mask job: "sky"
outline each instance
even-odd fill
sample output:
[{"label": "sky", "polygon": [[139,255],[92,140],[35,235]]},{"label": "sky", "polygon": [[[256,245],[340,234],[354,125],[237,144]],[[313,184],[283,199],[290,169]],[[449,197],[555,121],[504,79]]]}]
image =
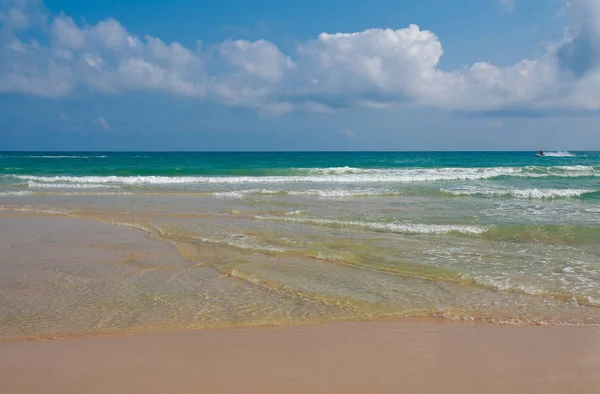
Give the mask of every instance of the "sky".
[{"label": "sky", "polygon": [[600,150],[600,0],[343,0],[288,2],[276,0],[168,0],[106,0],[97,2],[74,0],[0,0],[0,150],[170,150],[219,151],[235,150]]}]

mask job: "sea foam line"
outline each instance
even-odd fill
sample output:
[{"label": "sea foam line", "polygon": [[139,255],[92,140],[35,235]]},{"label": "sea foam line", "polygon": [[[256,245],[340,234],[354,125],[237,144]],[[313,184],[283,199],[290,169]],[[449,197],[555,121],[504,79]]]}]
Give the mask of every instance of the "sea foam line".
[{"label": "sea foam line", "polygon": [[189,184],[233,184],[248,183],[253,184],[294,183],[348,183],[413,182],[420,182],[488,179],[505,176],[514,177],[530,177],[535,178],[555,176],[560,177],[577,177],[600,176],[599,168],[588,166],[558,166],[554,167],[502,167],[480,168],[449,168],[427,169],[400,169],[378,170],[363,169],[357,173],[310,175],[269,176],[221,176],[217,177],[195,176],[51,176],[16,175],[8,176],[21,180],[45,183],[117,184],[136,185],[166,185]]},{"label": "sea foam line", "polygon": [[477,195],[493,197],[505,196],[510,197],[532,199],[547,199],[560,198],[579,197],[583,195],[597,192],[596,190],[588,189],[539,189],[535,188],[531,189],[496,189],[474,188],[468,189],[440,189],[442,192],[458,196],[477,196]]},{"label": "sea foam line", "polygon": [[111,188],[121,188],[116,185],[99,184],[87,183],[83,184],[79,183],[40,183],[32,181],[28,181],[27,184],[28,187],[34,189],[44,189],[48,188],[53,189],[97,189],[104,188],[102,189]]},{"label": "sea foam line", "polygon": [[30,155],[28,156],[5,156],[3,157],[18,158],[29,158],[52,159],[78,159],[99,158],[104,158],[108,157],[104,155],[91,156],[69,155]]},{"label": "sea foam line", "polygon": [[0,192],[0,197],[22,196],[26,196],[31,195],[34,193],[30,191],[8,191],[6,192]]},{"label": "sea foam line", "polygon": [[224,191],[214,192],[210,194],[215,197],[222,197],[240,199],[247,195],[269,195],[274,196],[279,195],[302,196],[312,196],[328,198],[342,198],[349,197],[378,196],[397,195],[404,194],[401,192],[393,192],[388,190],[364,189],[319,189],[297,190],[273,189],[252,189],[248,190]]},{"label": "sea foam line", "polygon": [[384,223],[370,222],[348,221],[342,221],[327,219],[305,218],[279,217],[271,216],[254,216],[259,220],[273,220],[300,223],[321,225],[343,227],[349,227],[360,228],[370,230],[388,232],[406,234],[435,234],[458,233],[473,235],[483,234],[488,230],[487,228],[473,225],[447,225],[425,224],[401,223]]}]

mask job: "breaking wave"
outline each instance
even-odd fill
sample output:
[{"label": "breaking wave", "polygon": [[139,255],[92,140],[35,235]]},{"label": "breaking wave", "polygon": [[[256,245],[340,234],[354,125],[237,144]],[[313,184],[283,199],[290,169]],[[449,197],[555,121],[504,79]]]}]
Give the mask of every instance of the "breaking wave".
[{"label": "breaking wave", "polygon": [[28,156],[4,156],[7,157],[15,158],[38,159],[79,159],[100,158],[105,158],[108,156],[102,155],[85,156],[77,155],[32,155]]},{"label": "breaking wave", "polygon": [[580,197],[587,194],[597,193],[598,191],[590,189],[539,189],[535,188],[529,189],[503,189],[470,188],[466,189],[440,189],[442,192],[453,195],[460,196],[471,196],[494,197],[509,197],[531,199],[548,199],[565,198]]},{"label": "breaking wave", "polygon": [[309,169],[309,174],[301,175],[295,173],[285,176],[139,176],[54,176],[8,175],[11,177],[20,180],[42,183],[61,183],[131,185],[173,185],[196,184],[264,184],[287,183],[344,183],[348,184],[369,183],[406,183],[463,180],[480,180],[507,177],[535,178],[552,177],[600,177],[600,166],[556,166],[550,167],[528,166],[526,167],[452,168],[418,169],[360,169],[343,167],[338,169]]}]

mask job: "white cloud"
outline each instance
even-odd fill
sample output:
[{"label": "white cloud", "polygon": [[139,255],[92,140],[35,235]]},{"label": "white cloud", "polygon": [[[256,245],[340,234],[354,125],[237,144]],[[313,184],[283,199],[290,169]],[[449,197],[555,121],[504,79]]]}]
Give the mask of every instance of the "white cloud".
[{"label": "white cloud", "polygon": [[[23,42],[19,39],[19,35],[11,31],[9,45],[0,40],[0,92],[20,92],[36,94],[49,97],[59,97],[71,94],[77,89],[88,89],[106,92],[116,92],[133,89],[153,91],[163,91],[195,97],[204,97],[206,89],[206,81],[203,61],[200,54],[192,52],[177,43],[165,44],[160,39],[148,36],[142,41],[128,32],[119,22],[113,19],[106,19],[94,25],[79,26],[68,16],[61,14],[51,19],[47,27],[49,44],[45,46]],[[4,16],[17,6],[9,2]]]},{"label": "white cloud", "polygon": [[99,126],[104,130],[107,131],[111,131],[112,129],[111,125],[102,117],[98,117],[94,119],[94,123],[95,123]]},{"label": "white cloud", "polygon": [[0,0],[0,40],[14,32],[21,32],[26,30],[40,27],[46,23],[47,16],[41,0]]},{"label": "white cloud", "polygon": [[[66,15],[48,16],[38,2],[24,0],[3,0],[0,13],[3,31],[0,35],[0,93],[17,92],[53,97],[67,96],[81,90],[117,93],[130,90],[156,91],[217,101],[226,105],[249,107],[275,113],[297,110],[324,112],[351,107],[388,108],[405,105],[434,107],[461,111],[572,110],[600,110],[600,0],[569,0],[567,8],[572,17],[565,38],[535,59],[524,59],[512,66],[500,67],[482,61],[453,71],[438,67],[443,51],[441,42],[436,35],[415,25],[400,29],[372,29],[351,33],[321,34],[315,39],[300,43],[295,53],[287,55],[269,41],[230,40],[203,48],[187,48],[177,42],[167,43],[156,37],[147,36],[140,38],[132,34],[115,19],[106,19],[94,25],[79,25]],[[23,39],[25,29],[41,26],[48,39],[45,45]],[[500,0],[508,7],[514,6],[514,1]]]},{"label": "white cloud", "polygon": [[277,82],[281,80],[289,69],[293,68],[294,65],[290,58],[286,56],[273,44],[267,41],[261,40],[252,42],[241,40],[235,41],[227,41],[219,45],[220,55],[230,67],[247,75],[266,82]]},{"label": "white cloud", "polygon": [[51,27],[51,36],[57,46],[64,47],[65,50],[74,49],[76,50],[84,48],[86,41],[85,33],[77,26],[71,18],[63,15],[53,20]]},{"label": "white cloud", "polygon": [[281,82],[295,66],[291,59],[285,55],[272,43],[262,40],[251,42],[243,40],[226,41],[216,46],[218,54],[217,61],[223,67],[223,71],[212,77],[209,85],[210,93],[218,100],[229,105],[254,107],[277,113],[290,111],[290,104],[276,100],[276,92]]},{"label": "white cloud", "polygon": [[419,99],[423,83],[428,83],[435,77],[437,64],[442,54],[441,44],[433,33],[421,30],[415,24],[405,29],[372,29],[357,33],[321,34],[318,39],[301,44],[298,49],[298,86],[293,94],[296,99],[321,100],[326,104],[346,106],[351,101],[369,100],[379,102]]}]

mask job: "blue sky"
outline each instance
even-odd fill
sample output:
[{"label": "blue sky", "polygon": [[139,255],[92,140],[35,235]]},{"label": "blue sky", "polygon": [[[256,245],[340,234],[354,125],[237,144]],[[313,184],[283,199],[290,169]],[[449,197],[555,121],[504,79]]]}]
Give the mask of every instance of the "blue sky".
[{"label": "blue sky", "polygon": [[443,150],[600,149],[600,0],[471,0],[371,1],[345,0],[286,2],[272,0],[207,2],[190,0],[150,1],[0,0],[0,150]]}]

